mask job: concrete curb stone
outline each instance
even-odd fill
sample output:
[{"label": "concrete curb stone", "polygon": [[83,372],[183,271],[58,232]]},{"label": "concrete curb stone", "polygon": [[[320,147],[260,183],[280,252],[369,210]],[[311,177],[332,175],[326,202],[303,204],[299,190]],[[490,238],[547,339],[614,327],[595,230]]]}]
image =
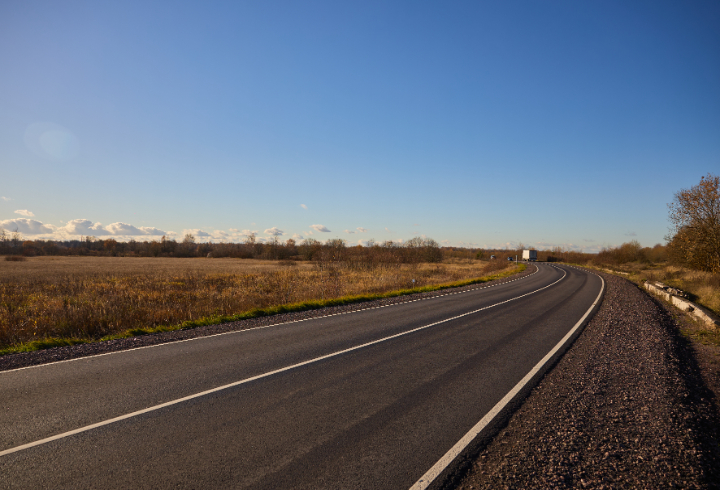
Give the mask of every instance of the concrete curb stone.
[{"label": "concrete curb stone", "polygon": [[662,283],[648,281],[643,285],[646,289],[657,296],[661,297],[675,306],[682,310],[692,314],[711,328],[716,329],[720,326],[720,319],[713,312],[682,297],[683,293],[675,288],[672,288]]}]

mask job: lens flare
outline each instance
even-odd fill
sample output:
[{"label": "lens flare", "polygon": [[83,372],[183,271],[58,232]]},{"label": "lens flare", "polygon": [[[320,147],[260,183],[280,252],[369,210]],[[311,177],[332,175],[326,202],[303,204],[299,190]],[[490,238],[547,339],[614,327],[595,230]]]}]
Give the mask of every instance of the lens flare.
[{"label": "lens flare", "polygon": [[39,122],[29,125],[25,132],[25,143],[29,150],[41,157],[56,161],[68,161],[76,158],[79,152],[79,141],[71,131],[57,124],[46,122]]}]

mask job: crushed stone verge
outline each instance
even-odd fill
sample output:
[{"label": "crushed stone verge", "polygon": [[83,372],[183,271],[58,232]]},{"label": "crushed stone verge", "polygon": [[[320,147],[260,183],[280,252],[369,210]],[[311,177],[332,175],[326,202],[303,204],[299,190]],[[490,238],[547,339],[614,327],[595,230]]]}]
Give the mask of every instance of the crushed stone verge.
[{"label": "crushed stone verge", "polygon": [[470,290],[479,289],[519,279],[532,274],[538,270],[534,265],[529,265],[525,271],[501,279],[460,287],[388,298],[339,306],[253,318],[239,321],[175,331],[158,333],[113,340],[53,348],[37,351],[0,356],[0,371],[37,365],[148,346],[254,328],[292,322],[402,303],[452,294]]},{"label": "crushed stone verge", "polygon": [[668,488],[703,489],[720,488],[720,425],[714,393],[705,385],[689,341],[679,334],[678,323],[659,301],[651,297],[627,280],[610,274],[601,273],[608,287],[602,305],[576,342],[534,389],[506,426],[472,461],[461,479],[451,483],[451,489],[529,489],[536,488],[649,489]]}]

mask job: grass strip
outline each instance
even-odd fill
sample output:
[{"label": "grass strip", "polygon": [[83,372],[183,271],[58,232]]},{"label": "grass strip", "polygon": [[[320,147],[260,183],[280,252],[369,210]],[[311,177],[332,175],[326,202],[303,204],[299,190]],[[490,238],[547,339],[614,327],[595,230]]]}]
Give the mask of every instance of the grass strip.
[{"label": "grass strip", "polygon": [[[367,294],[363,295],[352,295],[323,300],[312,300],[303,302],[273,306],[264,308],[256,308],[239,314],[211,316],[195,320],[190,320],[174,325],[164,325],[153,327],[129,329],[119,333],[103,337],[98,341],[104,341],[134,337],[164,332],[190,329],[203,326],[208,326],[285,313],[307,311],[326,307],[346,305],[402,296],[419,293],[435,291],[482,283],[504,278],[527,270],[525,264],[518,264],[515,270],[507,271],[478,278],[408,289],[397,290],[384,293]],[[47,338],[14,345],[0,350],[0,356],[10,354],[36,351],[50,348],[97,342],[99,339],[83,338]]]}]

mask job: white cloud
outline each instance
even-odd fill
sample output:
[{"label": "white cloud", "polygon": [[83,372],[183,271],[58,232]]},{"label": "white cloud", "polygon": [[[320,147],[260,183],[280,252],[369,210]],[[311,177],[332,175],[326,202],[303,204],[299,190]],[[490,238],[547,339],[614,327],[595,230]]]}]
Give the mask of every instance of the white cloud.
[{"label": "white cloud", "polygon": [[363,233],[367,232],[367,229],[360,227],[355,228],[361,233]]},{"label": "white cloud", "polygon": [[389,232],[390,233],[394,233],[386,227],[385,226],[385,231]]},{"label": "white cloud", "polygon": [[168,235],[168,233],[155,227],[138,227],[122,222],[118,222],[105,226],[99,222],[95,222],[85,219],[75,219],[67,222],[65,226],[56,229],[61,235],[82,236],[90,235],[95,236],[123,236],[127,237],[148,236],[157,236]]},{"label": "white cloud", "polygon": [[347,230],[344,230],[345,233],[350,234],[355,234],[355,231],[349,230],[345,229]]},{"label": "white cloud", "polygon": [[97,236],[102,235],[106,235],[109,233],[102,227],[101,223],[93,223],[92,221],[85,219],[75,219],[67,222],[67,224],[63,227],[58,229],[61,233],[65,233],[69,235],[92,235]]},{"label": "white cloud", "polygon": [[296,240],[302,240],[305,238],[301,235],[296,233],[292,235],[292,238]]},{"label": "white cloud", "polygon": [[159,236],[167,235],[166,234],[166,232],[157,228],[153,227],[148,227],[142,226],[138,228],[144,235]]},{"label": "white cloud", "polygon": [[109,225],[104,229],[111,235],[126,236],[144,236],[148,235],[153,236],[161,236],[166,234],[165,231],[152,227],[136,227],[127,223],[117,222]]},{"label": "white cloud", "polygon": [[9,232],[18,232],[25,235],[35,235],[50,234],[56,230],[52,225],[46,225],[39,221],[25,218],[17,218],[8,220],[0,221],[0,228],[7,230]]},{"label": "white cloud", "polygon": [[309,227],[319,232],[329,232],[332,230],[330,230],[326,227],[324,225],[316,224],[314,225],[312,225]]},{"label": "white cloud", "polygon": [[196,238],[205,238],[212,237],[213,235],[207,232],[200,229],[186,229],[184,230],[183,231],[183,237],[188,234],[192,235]]},{"label": "white cloud", "polygon": [[23,216],[31,217],[35,216],[33,215],[35,214],[28,210],[16,210],[15,213]]},{"label": "white cloud", "polygon": [[257,230],[253,230],[245,229],[240,232],[240,235],[245,236],[249,236],[255,234],[255,236],[258,232]]},{"label": "white cloud", "polygon": [[308,209],[307,205],[303,204],[300,204],[300,208],[301,207],[304,209]]},{"label": "white cloud", "polygon": [[286,233],[282,230],[281,230],[276,227],[274,227],[264,230],[264,233],[268,235],[275,236],[280,236],[285,234]]},{"label": "white cloud", "polygon": [[9,201],[13,199],[4,196],[0,196],[0,199],[7,202],[8,201]]},{"label": "white cloud", "polygon": [[166,232],[157,228],[144,226],[138,227],[126,223],[118,222],[105,226],[100,223],[85,219],[76,219],[70,220],[62,226],[55,226],[32,219],[18,218],[0,222],[0,227],[11,232],[16,230],[22,234],[33,235],[37,238],[63,240],[72,239],[79,236],[114,237],[121,239],[128,239],[136,237],[174,236],[176,232]]}]

